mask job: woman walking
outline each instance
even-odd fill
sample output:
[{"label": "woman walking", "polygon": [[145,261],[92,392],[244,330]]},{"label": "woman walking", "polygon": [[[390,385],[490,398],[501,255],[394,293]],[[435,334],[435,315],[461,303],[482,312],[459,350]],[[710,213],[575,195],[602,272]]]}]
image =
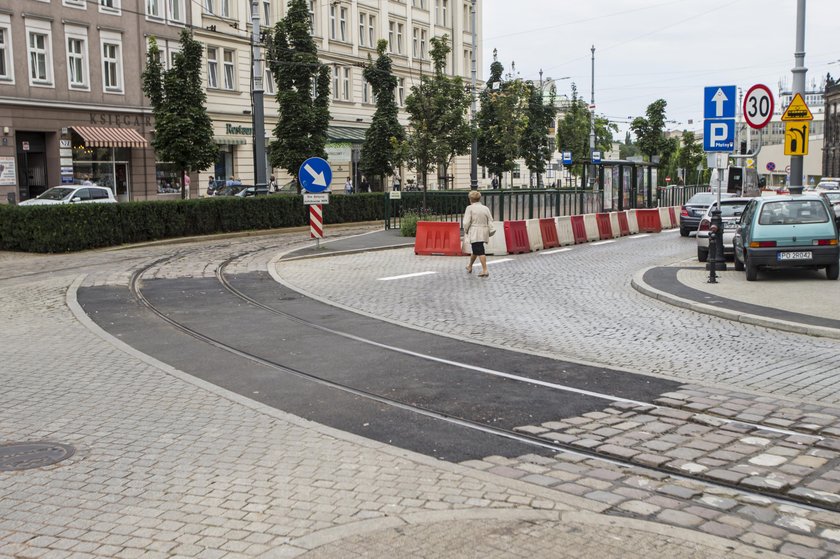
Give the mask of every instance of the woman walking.
[{"label": "woman walking", "polygon": [[474,262],[478,258],[482,267],[482,271],[478,276],[484,278],[489,277],[484,246],[495,232],[492,215],[489,209],[481,203],[481,193],[477,190],[470,190],[469,195],[470,204],[466,209],[463,219],[463,225],[465,236],[471,244],[472,253],[466,268],[467,273],[472,273]]}]

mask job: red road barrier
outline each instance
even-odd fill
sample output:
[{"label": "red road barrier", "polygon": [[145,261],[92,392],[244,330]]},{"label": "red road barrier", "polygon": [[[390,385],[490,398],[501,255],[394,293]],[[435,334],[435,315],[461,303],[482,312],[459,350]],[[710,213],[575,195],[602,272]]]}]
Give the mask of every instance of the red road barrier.
[{"label": "red road barrier", "polygon": [[572,215],[571,218],[571,222],[574,238],[575,244],[579,244],[587,242],[587,237],[586,230],[583,217],[582,215]]},{"label": "red road barrier", "polygon": [[543,243],[543,248],[546,249],[560,246],[560,242],[558,237],[556,224],[554,218],[544,218],[539,220],[540,229]]},{"label": "red road barrier", "polygon": [[595,215],[598,227],[599,235],[599,239],[602,240],[612,239],[613,237],[612,230],[609,213],[599,213]]},{"label": "red road barrier", "polygon": [[511,254],[518,254],[530,252],[530,244],[527,231],[527,225],[525,220],[518,220],[516,221],[504,221],[504,228],[507,252]]},{"label": "red road barrier", "polygon": [[660,216],[658,207],[653,209],[640,209],[636,210],[636,214],[639,231],[641,233],[658,233],[662,231]]},{"label": "red road barrier", "polygon": [[620,231],[620,236],[628,236],[630,233],[629,229],[629,225],[626,211],[617,212]]},{"label": "red road barrier", "polygon": [[671,222],[672,229],[678,227],[678,217],[675,210],[675,207],[671,206],[670,208],[669,206],[669,211]]},{"label": "red road barrier", "polygon": [[441,255],[458,256],[462,255],[460,232],[460,226],[458,222],[436,222],[418,221],[417,225],[414,251],[416,255]]}]

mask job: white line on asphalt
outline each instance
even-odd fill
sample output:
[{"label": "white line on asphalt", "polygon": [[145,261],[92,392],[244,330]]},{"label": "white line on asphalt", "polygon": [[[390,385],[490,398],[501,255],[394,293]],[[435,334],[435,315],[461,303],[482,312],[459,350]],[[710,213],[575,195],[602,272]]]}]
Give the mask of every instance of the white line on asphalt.
[{"label": "white line on asphalt", "polygon": [[640,238],[647,237],[650,235],[648,234],[638,234],[630,237],[632,239],[636,239]]},{"label": "white line on asphalt", "polygon": [[668,229],[670,230],[665,230],[661,232],[668,233],[674,233],[678,231],[678,229]]},{"label": "white line on asphalt", "polygon": [[427,271],[423,272],[402,275],[382,278],[377,278],[378,281],[388,281],[408,278],[429,275],[438,273],[434,271]]},{"label": "white line on asphalt", "polygon": [[562,248],[560,249],[551,250],[547,251],[544,251],[540,254],[547,255],[559,253],[570,251],[573,249],[569,248]]},{"label": "white line on asphalt", "polygon": [[502,258],[504,259],[492,260],[488,260],[487,265],[494,264],[505,262],[512,261],[514,260],[511,258]]},{"label": "white line on asphalt", "polygon": [[612,240],[605,240],[601,241],[592,243],[592,246],[602,245],[605,244],[613,243],[616,241]]}]

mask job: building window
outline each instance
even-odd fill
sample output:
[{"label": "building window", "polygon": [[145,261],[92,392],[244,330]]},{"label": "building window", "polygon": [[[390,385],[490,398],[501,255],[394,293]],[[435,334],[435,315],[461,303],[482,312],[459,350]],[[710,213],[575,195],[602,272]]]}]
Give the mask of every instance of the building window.
[{"label": "building window", "polygon": [[267,26],[271,25],[272,18],[271,9],[271,4],[270,0],[263,0],[263,24]]},{"label": "building window", "polygon": [[273,74],[270,70],[266,69],[265,72],[264,91],[269,94],[273,95],[275,92],[275,83],[274,79]]},{"label": "building window", "polygon": [[419,8],[425,10],[427,9],[427,0],[412,0],[412,6],[416,8]]},{"label": "building window", "polygon": [[375,21],[375,16],[371,14],[367,14],[363,12],[360,12],[359,21],[359,45],[364,47],[365,46],[372,48],[376,48]]},{"label": "building window", "polygon": [[63,0],[63,5],[70,7],[78,8],[82,9],[86,9],[86,0]]},{"label": "building window", "polygon": [[376,17],[373,15],[368,15],[368,38],[369,44],[371,48],[376,48],[376,27],[375,23]]},{"label": "building window", "polygon": [[468,49],[463,50],[463,75],[466,75],[471,72],[472,51]]},{"label": "building window", "polygon": [[470,4],[464,3],[463,6],[463,28],[465,32],[472,32],[471,17],[471,8]]},{"label": "building window", "polygon": [[[28,29],[28,52],[30,85],[53,85],[52,69],[51,43],[50,32],[40,29],[34,30]],[[45,22],[46,27],[50,24]]]},{"label": "building window", "polygon": [[[0,80],[7,81],[11,81],[13,77],[9,21],[0,19]],[[1,13],[0,18],[5,17]]]},{"label": "building window", "polygon": [[122,92],[123,88],[122,63],[121,54],[121,39],[107,36],[103,34],[102,42],[103,82],[105,92]]},{"label": "building window", "polygon": [[347,19],[348,11],[346,7],[341,7],[339,11],[339,39],[342,41],[348,41],[347,26]]},{"label": "building window", "polygon": [[337,11],[338,7],[331,3],[329,12],[330,26],[330,38],[334,40],[337,38]]},{"label": "building window", "polygon": [[391,53],[402,54],[403,52],[402,42],[403,38],[403,31],[404,27],[402,23],[391,21],[389,24],[389,50]]},{"label": "building window", "polygon": [[420,56],[423,60],[428,58],[428,52],[427,48],[428,40],[428,32],[424,29],[420,29]]},{"label": "building window", "polygon": [[316,0],[310,0],[309,4],[310,20],[310,32],[312,36],[316,35],[316,10],[315,12],[316,4]]},{"label": "building window", "polygon": [[444,27],[448,26],[448,14],[449,0],[437,0],[436,9],[436,24]]},{"label": "building window", "polygon": [[158,18],[162,19],[164,17],[161,6],[161,0],[146,0],[146,16],[150,18]]},{"label": "building window", "polygon": [[216,14],[216,0],[204,0],[204,9],[205,13],[210,14]]},{"label": "building window", "polygon": [[119,14],[121,9],[120,0],[99,0],[99,11],[105,13],[114,13]]},{"label": "building window", "polygon": [[402,106],[404,104],[405,94],[405,78],[398,78],[397,95],[397,101],[399,106]]},{"label": "building window", "polygon": [[521,167],[519,163],[515,163],[513,169],[512,174],[512,178],[516,179],[520,179],[521,177]]},{"label": "building window", "polygon": [[169,16],[169,20],[176,23],[185,23],[185,13],[184,0],[169,0],[168,4]]},{"label": "building window", "polygon": [[342,91],[342,100],[349,101],[351,100],[351,68],[346,67],[343,68]]},{"label": "building window", "polygon": [[231,90],[235,89],[235,79],[234,72],[235,68],[234,51],[226,48],[223,52],[224,76],[224,89]]},{"label": "building window", "polygon": [[363,103],[367,104],[371,103],[371,87],[369,83],[363,77],[362,90],[362,99]]},{"label": "building window", "polygon": [[417,59],[419,55],[419,29],[414,27],[413,31],[413,35],[412,56]]},{"label": "building window", "polygon": [[218,67],[217,48],[213,47],[207,49],[208,79],[208,88],[218,88]]},{"label": "building window", "polygon": [[219,16],[225,18],[232,18],[231,11],[231,7],[230,0],[219,0]]},{"label": "building window", "polygon": [[70,89],[88,89],[88,74],[87,40],[84,28],[79,30],[67,31],[68,81]]},{"label": "building window", "polygon": [[333,66],[333,99],[339,99],[340,81],[340,70],[338,66]]}]

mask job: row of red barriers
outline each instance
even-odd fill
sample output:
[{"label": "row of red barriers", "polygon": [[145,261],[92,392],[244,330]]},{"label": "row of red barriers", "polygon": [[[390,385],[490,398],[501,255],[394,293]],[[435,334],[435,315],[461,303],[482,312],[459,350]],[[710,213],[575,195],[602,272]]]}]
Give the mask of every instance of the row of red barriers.
[{"label": "row of red barriers", "polygon": [[[678,214],[673,207],[669,207],[666,214],[660,214],[660,208],[632,210],[634,221],[632,228],[627,211],[595,214],[599,240],[606,240],[635,233],[657,233],[668,227],[678,227]],[[460,224],[456,222],[430,222],[422,221],[417,223],[415,243],[415,255],[446,255],[457,256],[463,254],[460,233]],[[528,233],[527,223],[524,219],[503,222],[505,244],[508,254],[521,254],[531,252],[532,248]],[[547,249],[561,246],[562,242],[558,230],[558,222],[553,218],[539,219],[539,232],[542,238],[535,247]],[[569,216],[574,244],[581,244],[590,240],[583,215]],[[565,244],[572,243],[570,238]]]}]

